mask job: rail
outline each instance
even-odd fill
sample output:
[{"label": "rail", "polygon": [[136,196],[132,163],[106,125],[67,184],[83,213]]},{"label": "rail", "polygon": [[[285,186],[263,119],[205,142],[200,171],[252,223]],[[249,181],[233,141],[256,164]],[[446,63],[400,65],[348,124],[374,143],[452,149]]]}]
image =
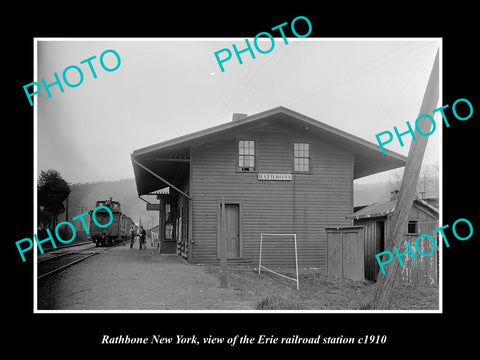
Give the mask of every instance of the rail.
[{"label": "rail", "polygon": [[91,248],[87,248],[89,249],[74,250],[45,258],[37,260],[37,280],[58,272],[66,268],[82,261],[90,257],[106,251],[108,249],[96,250],[91,251]]}]

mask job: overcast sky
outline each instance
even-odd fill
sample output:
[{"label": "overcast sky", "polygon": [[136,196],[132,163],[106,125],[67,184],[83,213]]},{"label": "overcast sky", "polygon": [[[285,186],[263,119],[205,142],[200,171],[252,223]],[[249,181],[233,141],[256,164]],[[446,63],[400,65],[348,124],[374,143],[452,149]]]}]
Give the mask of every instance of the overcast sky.
[{"label": "overcast sky", "polygon": [[[351,40],[307,38],[303,39],[288,38],[289,44],[285,44],[282,38],[276,39],[274,50],[267,54],[255,53],[255,60],[247,53],[242,54],[243,64],[239,64],[234,55],[230,61],[224,63],[225,72],[221,72],[213,53],[223,48],[231,48],[235,42],[240,50],[244,47],[245,39],[130,39],[38,40],[37,83],[43,76],[48,84],[54,81],[53,72],[61,76],[66,66],[77,65],[83,70],[84,80],[80,86],[72,88],[65,85],[63,94],[56,85],[50,89],[53,96],[49,99],[43,89],[34,99],[37,112],[37,170],[57,169],[69,183],[134,178],[130,157],[133,150],[230,121],[233,112],[253,114],[281,105],[374,143],[376,134],[385,130],[393,131],[393,125],[406,130],[405,121],[415,122],[439,43],[438,39],[410,40]],[[100,53],[111,48],[120,55],[121,65],[116,71],[106,72],[99,64]],[[431,163],[439,160],[440,125],[430,137],[424,163]],[[398,142],[389,144],[388,149],[407,156],[410,138],[406,147],[400,147]],[[88,66],[79,62],[95,55],[92,65],[98,77],[94,80]],[[386,173],[358,180],[365,182],[385,179]],[[104,58],[108,67],[115,66],[115,59],[111,53]],[[72,69],[68,77],[72,83],[78,82]],[[269,39],[261,46],[268,49]]]}]

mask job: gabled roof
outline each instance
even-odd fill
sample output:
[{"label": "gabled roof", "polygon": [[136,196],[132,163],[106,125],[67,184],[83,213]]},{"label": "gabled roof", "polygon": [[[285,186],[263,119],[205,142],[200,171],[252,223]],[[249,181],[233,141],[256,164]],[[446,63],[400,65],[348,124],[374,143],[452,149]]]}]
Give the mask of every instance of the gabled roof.
[{"label": "gabled roof", "polygon": [[[362,219],[380,217],[388,215],[394,211],[396,204],[397,200],[389,200],[391,201],[386,201],[374,203],[367,206],[354,213],[350,218],[354,218],[355,220]],[[432,212],[438,217],[439,210],[427,202],[419,198],[414,199],[414,204],[422,206]]]},{"label": "gabled roof", "polygon": [[[387,149],[383,155],[378,145],[294,111],[284,107],[280,106],[244,118],[219,125],[152,145],[132,151],[132,160],[139,196],[158,187],[158,182],[155,186],[151,180],[152,175],[147,176],[145,170],[140,168],[133,160],[137,160],[143,164],[155,158],[158,160],[150,165],[156,168],[156,172],[173,166],[172,161],[176,158],[184,161],[189,158],[190,147],[202,143],[209,142],[228,134],[245,131],[273,123],[299,127],[310,132],[314,136],[321,140],[344,149],[354,154],[354,179],[404,166],[406,162],[406,157]],[[170,164],[165,163],[162,165],[158,158],[169,158]],[[142,184],[145,180],[148,183]]]}]

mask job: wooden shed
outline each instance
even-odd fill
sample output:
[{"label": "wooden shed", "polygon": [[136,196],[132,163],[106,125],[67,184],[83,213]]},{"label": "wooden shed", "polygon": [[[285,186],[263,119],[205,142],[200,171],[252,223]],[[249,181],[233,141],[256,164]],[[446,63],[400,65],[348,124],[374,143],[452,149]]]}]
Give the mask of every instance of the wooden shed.
[{"label": "wooden shed", "polygon": [[365,260],[364,253],[365,245],[364,230],[363,226],[350,226],[348,227],[326,228],[327,236],[327,274],[330,276],[355,280],[365,280]]},{"label": "wooden shed", "polygon": [[[355,226],[364,226],[365,246],[364,250],[365,264],[365,278],[375,282],[379,271],[379,266],[375,256],[378,253],[390,249],[393,245],[388,237],[392,212],[394,211],[396,203],[396,196],[399,191],[394,191],[389,201],[375,203],[362,208],[353,214],[354,222]],[[433,230],[438,228],[438,209],[426,201],[416,197],[413,203],[410,212],[407,232],[404,239],[414,246],[416,238],[422,234],[431,234],[436,240],[438,249],[438,233],[432,235]],[[400,279],[404,283],[425,284],[438,284],[438,251],[429,257],[417,256],[417,261],[413,261],[410,255],[401,258],[405,265],[401,270]],[[429,253],[431,248],[430,241],[424,238],[419,241],[419,245],[423,253]],[[408,250],[406,244],[404,249],[399,249],[399,253]]]},{"label": "wooden shed", "polygon": [[[227,225],[226,247],[228,261],[258,263],[261,233],[297,233],[299,266],[313,266],[326,269],[327,255],[326,227],[353,226],[353,218],[346,218],[353,213],[353,181],[358,178],[404,166],[406,161],[405,156],[389,151],[384,156],[377,145],[284,107],[278,107],[250,116],[236,114],[230,122],[133,151],[131,155],[138,195],[142,198],[154,190],[166,186],[170,188],[169,195],[160,195],[160,248],[172,251],[195,263],[218,263],[220,238],[220,202],[224,197]],[[291,265],[295,262],[292,249],[279,243],[270,256],[273,265]]]}]

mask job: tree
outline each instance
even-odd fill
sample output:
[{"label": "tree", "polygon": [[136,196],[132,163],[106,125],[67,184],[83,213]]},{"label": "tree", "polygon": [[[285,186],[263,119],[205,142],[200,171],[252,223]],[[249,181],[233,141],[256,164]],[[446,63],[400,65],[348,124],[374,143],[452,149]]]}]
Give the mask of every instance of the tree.
[{"label": "tree", "polygon": [[[416,188],[416,192],[418,197],[423,198],[437,198],[439,195],[439,168],[438,161],[434,163],[422,165],[420,172],[419,177]],[[404,169],[398,169],[391,173],[391,178],[387,181],[386,190],[386,197],[389,198],[391,192],[395,190],[399,190],[401,185]]]},{"label": "tree", "polygon": [[421,195],[423,192],[423,196],[418,197],[425,198],[439,198],[439,166],[437,161],[435,163],[423,165],[421,170],[417,187],[417,192]]},{"label": "tree", "polygon": [[390,197],[390,193],[395,190],[399,190],[401,185],[403,174],[403,170],[405,169],[401,168],[403,169],[397,169],[392,172],[391,172],[389,180],[387,181],[386,190],[388,192],[385,197],[389,198]]},{"label": "tree", "polygon": [[58,215],[64,212],[65,210],[63,203],[70,193],[70,188],[67,182],[62,177],[58,171],[51,169],[46,171],[42,171],[38,179],[37,189],[38,201],[38,224],[41,230],[50,227],[55,227],[58,220]]}]

